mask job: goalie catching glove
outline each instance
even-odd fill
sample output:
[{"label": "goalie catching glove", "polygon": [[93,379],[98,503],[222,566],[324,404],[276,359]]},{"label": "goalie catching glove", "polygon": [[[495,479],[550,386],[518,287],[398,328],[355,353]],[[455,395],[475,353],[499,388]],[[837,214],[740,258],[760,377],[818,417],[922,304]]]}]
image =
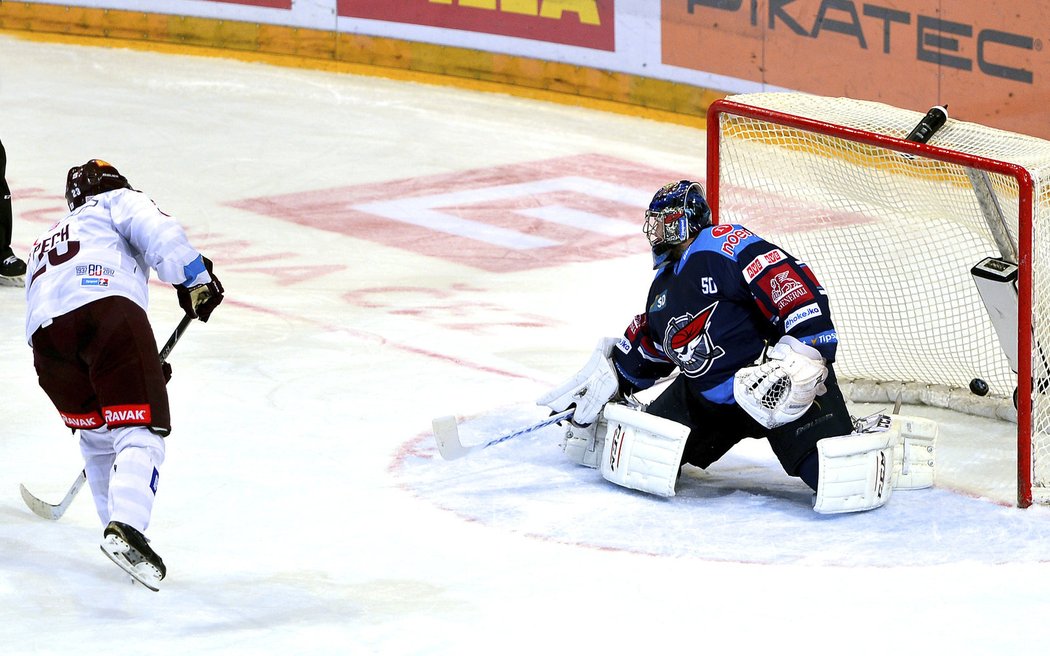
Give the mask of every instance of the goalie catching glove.
[{"label": "goalie catching glove", "polygon": [[828,372],[820,352],[792,337],[785,334],[769,352],[769,360],[759,365],[740,369],[735,375],[733,389],[735,400],[749,415],[766,428],[774,428],[798,419],[808,410],[817,396],[827,392],[824,385]]},{"label": "goalie catching glove", "polygon": [[536,404],[548,406],[553,412],[561,412],[575,406],[571,421],[581,426],[589,425],[597,419],[603,408],[619,392],[619,380],[611,359],[612,350],[617,342],[618,338],[603,338],[599,342],[588,363],[574,376],[557,388],[539,398]]},{"label": "goalie catching glove", "polygon": [[198,319],[203,322],[207,322],[213,310],[222,302],[224,295],[224,288],[213,272],[211,259],[201,256],[200,261],[203,268],[196,277],[186,283],[174,285],[177,292],[179,303],[187,316]]}]

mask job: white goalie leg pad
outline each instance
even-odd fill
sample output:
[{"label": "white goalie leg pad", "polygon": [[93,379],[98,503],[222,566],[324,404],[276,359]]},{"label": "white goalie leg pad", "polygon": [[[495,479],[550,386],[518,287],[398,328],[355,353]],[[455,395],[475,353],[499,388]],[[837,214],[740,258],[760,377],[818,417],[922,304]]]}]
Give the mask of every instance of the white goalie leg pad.
[{"label": "white goalie leg pad", "polygon": [[603,417],[599,417],[599,419],[588,426],[582,427],[569,423],[565,429],[564,440],[561,445],[567,457],[574,463],[592,468],[599,468],[609,422]]},{"label": "white goalie leg pad", "polygon": [[931,419],[919,417],[895,415],[891,417],[894,424],[899,424],[900,440],[895,452],[895,490],[909,490],[929,488],[934,484],[936,443],[939,430],[937,422]]},{"label": "white goalie leg pad", "polygon": [[887,430],[893,425],[898,433],[898,443],[894,453],[894,490],[911,490],[928,488],[934,484],[936,443],[939,427],[936,421],[922,417],[903,415],[889,415],[878,413],[854,421],[854,433],[873,433]]},{"label": "white goalie leg pad", "polygon": [[608,423],[600,467],[603,477],[614,484],[664,497],[674,497],[682,456],[690,429],[685,425],[618,404],[607,404],[604,411],[604,417]]},{"label": "white goalie leg pad", "polygon": [[877,508],[887,503],[893,493],[894,451],[899,439],[899,422],[882,431],[869,433],[853,433],[849,435],[825,438],[818,441],[819,474],[814,508],[816,512],[828,514],[864,511]]}]

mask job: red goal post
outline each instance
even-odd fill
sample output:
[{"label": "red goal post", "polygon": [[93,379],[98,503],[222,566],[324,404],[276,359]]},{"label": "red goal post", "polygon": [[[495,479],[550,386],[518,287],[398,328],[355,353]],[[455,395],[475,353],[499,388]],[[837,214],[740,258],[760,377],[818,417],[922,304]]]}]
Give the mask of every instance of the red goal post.
[{"label": "red goal post", "polygon": [[[925,112],[906,110],[879,103],[795,93],[758,93],[733,96],[714,102],[708,111],[707,195],[716,223],[743,223],[809,263],[829,293],[840,342],[836,371],[845,394],[855,401],[922,403],[1017,422],[1017,505],[1050,502],[1050,358],[1039,347],[1050,339],[1050,142],[951,119],[925,144],[905,140]],[[1016,316],[995,323],[970,270],[987,258],[1015,265]],[[985,381],[989,392],[982,397],[971,392],[971,380]]]}]

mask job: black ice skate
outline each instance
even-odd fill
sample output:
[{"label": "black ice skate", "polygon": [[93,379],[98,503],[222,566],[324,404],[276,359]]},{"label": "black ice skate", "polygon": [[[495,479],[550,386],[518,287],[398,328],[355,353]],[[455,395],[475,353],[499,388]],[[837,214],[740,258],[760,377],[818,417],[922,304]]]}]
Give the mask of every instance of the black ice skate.
[{"label": "black ice skate", "polygon": [[123,523],[112,521],[105,529],[101,549],[111,560],[124,570],[134,579],[153,591],[159,591],[158,583],[165,577],[166,569],[162,560],[148,544],[147,538],[139,531]]},{"label": "black ice skate", "polygon": [[11,255],[0,261],[0,285],[21,287],[25,285],[26,264],[15,255]]}]

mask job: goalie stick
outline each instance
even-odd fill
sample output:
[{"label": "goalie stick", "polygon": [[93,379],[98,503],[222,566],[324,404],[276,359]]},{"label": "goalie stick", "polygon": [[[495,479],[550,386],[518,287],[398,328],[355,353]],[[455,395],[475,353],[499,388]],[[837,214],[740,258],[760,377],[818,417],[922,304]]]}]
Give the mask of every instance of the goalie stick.
[{"label": "goalie stick", "polygon": [[[42,518],[50,520],[57,520],[62,517],[87,480],[86,471],[82,470],[73,483],[62,500],[57,505],[46,502],[32,494],[24,485],[20,483],[20,491],[23,501],[32,512]],[[159,353],[160,361],[164,363],[192,320],[187,314],[181,320]]]},{"label": "goalie stick", "polygon": [[566,419],[573,414],[574,409],[569,409],[551,416],[544,420],[476,445],[464,446],[460,439],[457,420],[454,416],[439,417],[432,420],[434,435],[440,455],[446,460],[453,460],[534,431]]}]

